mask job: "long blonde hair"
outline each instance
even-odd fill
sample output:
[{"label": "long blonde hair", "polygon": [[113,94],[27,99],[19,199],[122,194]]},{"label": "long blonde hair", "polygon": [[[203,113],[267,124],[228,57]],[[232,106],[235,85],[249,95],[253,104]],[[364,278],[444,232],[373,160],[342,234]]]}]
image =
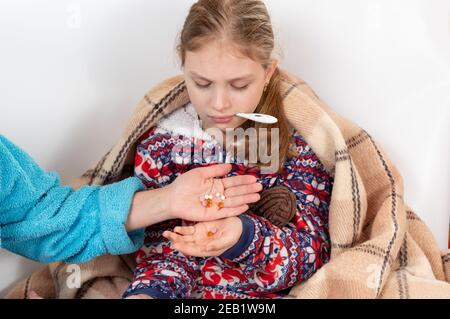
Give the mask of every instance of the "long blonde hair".
[{"label": "long blonde hair", "polygon": [[[203,45],[210,41],[224,39],[230,40],[239,47],[246,56],[260,63],[266,69],[271,63],[275,47],[274,35],[271,20],[264,2],[260,0],[200,0],[193,4],[186,19],[180,35],[177,47],[177,53],[184,67],[186,51],[196,51]],[[283,100],[280,92],[281,80],[280,71],[277,66],[263,94],[255,112],[275,116],[279,121],[275,124],[262,124],[249,121],[245,122],[245,128],[254,127],[258,133],[260,128],[266,128],[270,140],[270,129],[279,128],[279,164],[278,171],[282,170],[286,157],[293,154],[290,149],[291,141],[291,136],[288,122],[283,111]],[[258,165],[263,165],[258,158]]]}]

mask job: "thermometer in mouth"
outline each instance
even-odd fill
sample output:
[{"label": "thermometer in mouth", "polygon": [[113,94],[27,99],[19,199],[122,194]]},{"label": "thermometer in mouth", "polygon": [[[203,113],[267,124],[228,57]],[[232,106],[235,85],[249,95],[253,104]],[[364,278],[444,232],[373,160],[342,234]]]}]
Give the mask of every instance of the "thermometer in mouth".
[{"label": "thermometer in mouth", "polygon": [[254,113],[238,113],[234,115],[257,122],[268,124],[273,124],[277,122],[278,120],[277,118],[266,114]]}]

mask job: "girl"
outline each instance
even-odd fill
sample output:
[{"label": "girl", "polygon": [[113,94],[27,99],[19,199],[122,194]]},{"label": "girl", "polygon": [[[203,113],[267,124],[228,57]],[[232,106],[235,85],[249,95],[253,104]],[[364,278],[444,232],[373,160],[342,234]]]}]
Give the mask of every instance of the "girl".
[{"label": "girl", "polygon": [[[188,221],[173,220],[149,227],[146,231],[145,244],[137,254],[137,266],[134,279],[123,296],[129,298],[275,298],[284,296],[287,289],[308,278],[329,259],[328,208],[333,181],[303,138],[290,127],[283,113],[283,100],[279,92],[280,72],[273,54],[274,38],[270,18],[263,2],[259,0],[199,0],[191,8],[183,28],[178,49],[190,103],[170,114],[142,137],[137,148],[135,163],[135,173],[144,183],[147,188],[159,188],[167,186],[178,176],[194,168],[224,161],[230,161],[233,167],[228,176],[247,174],[254,175],[265,190],[282,185],[296,195],[295,217],[285,226],[276,226],[268,220],[249,211],[239,216],[193,224]],[[278,169],[267,174],[261,155],[254,164],[247,149],[244,158],[234,155],[229,147],[222,148],[221,138],[226,140],[225,145],[238,145],[227,139],[226,130],[255,128],[258,136],[254,143],[247,139],[241,140],[241,145],[261,147],[264,141],[262,129],[278,133],[279,144],[269,150],[277,155]],[[213,186],[202,200],[204,206],[229,204],[232,193]],[[235,116],[236,113],[266,113],[278,118],[278,123],[269,125],[257,123]],[[217,128],[223,135],[213,137],[207,132]],[[199,149],[206,155],[192,157]]]}]

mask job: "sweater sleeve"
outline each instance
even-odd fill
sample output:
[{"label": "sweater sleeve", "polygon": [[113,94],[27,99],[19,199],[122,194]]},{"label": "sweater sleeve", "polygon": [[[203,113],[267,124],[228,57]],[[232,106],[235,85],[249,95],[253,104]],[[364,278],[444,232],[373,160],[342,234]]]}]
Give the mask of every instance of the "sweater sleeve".
[{"label": "sweater sleeve", "polygon": [[84,186],[77,190],[61,185],[59,176],[55,173],[46,173],[35,163],[31,157],[0,134],[0,247],[34,260],[45,263],[63,260],[69,262],[84,262],[103,254],[123,254],[135,251],[143,244],[144,229],[127,232],[125,226],[134,193],[143,189],[142,183],[136,178],[130,178],[114,184],[103,186]]},{"label": "sweater sleeve", "polygon": [[[233,262],[241,264],[247,276],[249,276],[268,292],[280,291],[306,280],[324,264],[328,258],[328,243],[320,236],[316,233],[310,232],[305,229],[298,228],[292,223],[280,228],[272,224],[265,218],[251,214],[246,214],[246,219],[250,221],[245,223],[243,227],[244,231],[250,226],[244,226],[252,224],[250,236],[244,233],[239,241],[243,242],[247,242],[246,247],[238,252],[237,244],[228,251],[223,254],[222,257],[229,259]],[[234,249],[234,256],[230,253]]]}]

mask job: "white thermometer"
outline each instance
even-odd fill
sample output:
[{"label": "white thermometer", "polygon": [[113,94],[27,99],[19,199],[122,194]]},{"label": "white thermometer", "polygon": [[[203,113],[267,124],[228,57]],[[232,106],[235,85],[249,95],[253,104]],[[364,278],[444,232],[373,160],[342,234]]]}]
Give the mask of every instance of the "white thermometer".
[{"label": "white thermometer", "polygon": [[238,113],[234,115],[257,122],[268,124],[273,124],[277,122],[278,120],[277,118],[266,114],[254,113]]}]

